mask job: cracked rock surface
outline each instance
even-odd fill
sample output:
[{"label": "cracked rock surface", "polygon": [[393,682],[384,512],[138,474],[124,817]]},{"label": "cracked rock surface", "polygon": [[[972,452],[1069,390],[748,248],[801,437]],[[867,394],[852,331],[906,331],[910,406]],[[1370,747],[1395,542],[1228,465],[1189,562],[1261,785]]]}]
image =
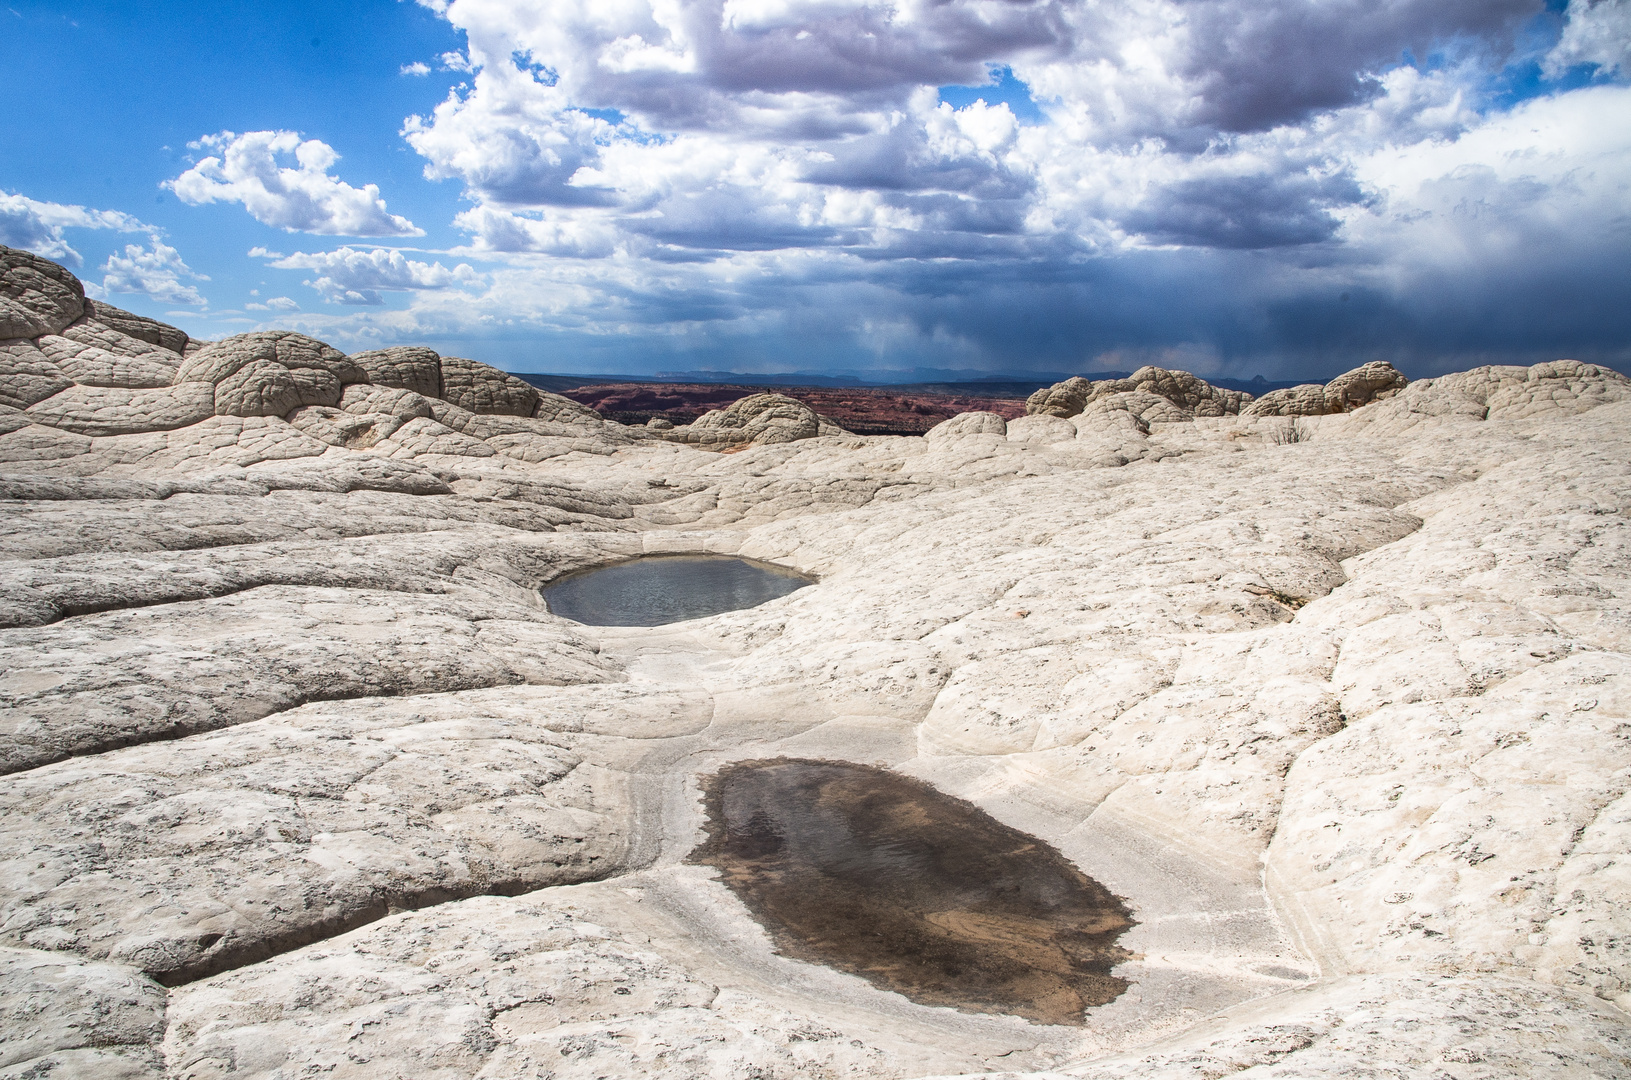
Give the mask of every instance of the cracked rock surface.
[{"label": "cracked rock surface", "polygon": [[[1079,380],[1048,389],[1023,419],[964,413],[920,438],[850,436],[791,399],[759,394],[691,432],[625,428],[486,366],[410,346],[349,355],[300,334],[254,334],[209,344],[92,300],[55,264],[5,248],[0,268],[0,1077],[838,1078],[1631,1076],[1631,526],[1631,380],[1574,361],[1466,372],[1404,385],[1373,366],[1258,406],[1183,373],[1148,368],[1113,386]],[[712,869],[685,862],[702,835],[700,780],[732,760],[825,757],[901,769],[1051,844],[1133,910],[1123,995],[1069,1027],[917,1004],[856,977],[784,957]],[[547,611],[539,586],[597,564],[668,551],[737,554],[802,570],[819,583],[759,607],[656,628],[581,627]]]}]

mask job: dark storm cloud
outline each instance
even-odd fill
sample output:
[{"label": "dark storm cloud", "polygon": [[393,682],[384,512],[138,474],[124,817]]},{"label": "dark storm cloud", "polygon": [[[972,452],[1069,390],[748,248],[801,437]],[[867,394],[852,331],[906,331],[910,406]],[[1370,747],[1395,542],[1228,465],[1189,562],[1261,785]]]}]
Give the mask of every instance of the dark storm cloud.
[{"label": "dark storm cloud", "polygon": [[[1250,252],[1163,251],[1061,265],[1010,263],[984,271],[915,262],[878,263],[866,276],[756,282],[727,291],[703,289],[648,304],[631,295],[649,326],[708,310],[719,322],[679,341],[649,340],[649,371],[675,366],[673,347],[713,357],[719,367],[748,366],[773,347],[780,365],[755,370],[809,370],[824,365],[855,371],[940,366],[985,370],[1081,372],[1159,363],[1209,374],[1322,380],[1372,359],[1388,359],[1417,378],[1484,363],[1533,363],[1565,356],[1626,366],[1631,320],[1622,303],[1624,287],[1604,275],[1624,261],[1611,256],[1571,269],[1548,265],[1520,275],[1484,275],[1465,292],[1446,293],[1436,288],[1390,289],[1342,277],[1287,293],[1282,270]],[[886,353],[876,352],[878,327],[899,326]],[[733,322],[771,312],[745,338]]]},{"label": "dark storm cloud", "polygon": [[721,252],[770,250],[787,248],[824,246],[845,242],[843,231],[831,227],[803,225],[783,208],[759,206],[744,214],[729,192],[714,192],[670,206],[661,217],[640,218],[627,222],[624,227],[628,232],[674,246],[711,249]]},{"label": "dark storm cloud", "polygon": [[[1206,372],[1322,375],[1377,357],[1428,370],[1469,357],[1545,358],[1550,349],[1596,359],[1628,356],[1631,275],[1623,181],[1631,167],[1631,102],[1612,64],[1627,38],[1605,3],[1575,0],[1567,15],[1537,19],[1543,0],[657,0],[608,6],[589,0],[454,0],[447,17],[468,33],[474,83],[406,130],[432,177],[458,179],[475,206],[458,217],[479,250],[508,252],[515,264],[476,305],[489,322],[551,295],[511,321],[648,356],[647,369],[686,365],[681,354],[711,351],[720,366],[805,355],[803,366],[883,364],[1062,370],[1168,361]],[[1006,64],[1036,101],[1024,124],[998,104],[941,105],[936,87],[985,85]],[[1597,87],[1539,87],[1529,104],[1494,99],[1490,89],[1592,56]],[[413,309],[448,324],[475,317],[421,291]],[[1566,48],[1544,52],[1561,27]]]},{"label": "dark storm cloud", "polygon": [[929,85],[983,82],[988,62],[1025,53],[1067,53],[1073,36],[1058,3],[1012,0],[978,10],[963,5],[939,4],[927,8],[923,17],[903,26],[883,7],[870,7],[792,26],[744,27],[733,33],[718,33],[719,21],[702,17],[706,80],[724,91],[820,92],[844,94]]},{"label": "dark storm cloud", "polygon": [[1226,132],[1257,131],[1300,120],[1312,113],[1354,104],[1380,92],[1375,72],[1402,63],[1407,52],[1422,60],[1435,49],[1453,45],[1505,54],[1521,24],[1545,8],[1540,0],[1243,0],[1187,0],[1179,7],[1190,27],[1191,51],[1179,70],[1195,82],[1203,102],[1194,114],[1195,122]]},{"label": "dark storm cloud", "polygon": [[1318,176],[1307,174],[1276,174],[1194,178],[1160,188],[1139,208],[1121,217],[1120,225],[1156,243],[1228,249],[1258,249],[1318,243],[1333,238],[1341,225],[1330,209],[1365,201],[1366,195],[1349,174]]},{"label": "dark storm cloud", "polygon": [[[684,6],[676,24],[663,25],[654,18],[635,19],[621,29],[649,43],[684,41],[689,45],[695,66],[687,71],[617,70],[611,64],[564,65],[577,75],[577,91],[587,103],[638,112],[648,124],[672,130],[690,130],[740,113],[738,95],[833,95],[864,109],[896,103],[917,86],[984,82],[988,64],[1017,55],[1067,55],[1074,34],[1057,0],[1010,0],[977,6],[952,3],[925,4],[911,20],[900,20],[887,5],[822,8],[811,4],[793,21],[750,17],[716,0]],[[587,30],[569,22],[565,33],[578,49],[590,52],[605,45]],[[558,34],[538,46],[541,53],[572,49]]]},{"label": "dark storm cloud", "polygon": [[852,189],[901,192],[934,190],[958,192],[977,199],[1007,200],[1022,197],[1034,189],[1034,179],[1026,172],[1017,172],[992,156],[969,154],[947,158],[930,151],[919,129],[899,125],[885,133],[855,139],[825,148],[829,159],[806,168],[802,178],[811,183]]}]

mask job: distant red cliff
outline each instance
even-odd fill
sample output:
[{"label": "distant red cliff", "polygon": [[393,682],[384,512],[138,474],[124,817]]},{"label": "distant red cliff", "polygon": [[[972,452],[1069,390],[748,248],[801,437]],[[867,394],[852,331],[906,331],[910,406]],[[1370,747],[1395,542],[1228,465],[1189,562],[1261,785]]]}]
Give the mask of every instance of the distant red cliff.
[{"label": "distant red cliff", "polygon": [[796,398],[857,434],[919,435],[948,418],[963,412],[990,411],[1009,419],[1025,415],[1025,400],[1017,397],[996,397],[920,391],[911,388],[849,387],[746,386],[719,384],[612,383],[582,386],[557,392],[597,410],[605,417],[628,424],[642,424],[656,416],[678,424],[688,423],[710,409],[722,408],[743,397],[773,390]]}]

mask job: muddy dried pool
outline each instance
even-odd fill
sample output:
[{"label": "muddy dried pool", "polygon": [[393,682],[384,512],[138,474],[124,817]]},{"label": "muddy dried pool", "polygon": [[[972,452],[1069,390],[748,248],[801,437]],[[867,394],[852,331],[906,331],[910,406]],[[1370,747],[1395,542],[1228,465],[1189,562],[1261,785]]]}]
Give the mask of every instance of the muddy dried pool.
[{"label": "muddy dried pool", "polygon": [[1128,986],[1110,970],[1130,955],[1115,943],[1134,922],[1123,902],[1045,843],[998,822],[979,808],[891,770],[839,762],[778,759],[731,764],[706,781],[707,838],[690,859],[714,867],[760,921],[784,956],[836,966],[924,1004],[1013,1014],[1053,1024],[1081,1024],[1084,1009],[1110,1002]]}]

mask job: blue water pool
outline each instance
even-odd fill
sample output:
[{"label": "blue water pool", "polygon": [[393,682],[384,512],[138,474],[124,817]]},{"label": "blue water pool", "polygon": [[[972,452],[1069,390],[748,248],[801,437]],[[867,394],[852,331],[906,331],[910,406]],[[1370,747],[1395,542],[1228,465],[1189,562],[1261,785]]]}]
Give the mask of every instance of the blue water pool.
[{"label": "blue water pool", "polygon": [[544,587],[542,593],[551,613],[585,624],[605,626],[657,626],[756,606],[814,583],[813,579],[787,568],[733,556],[691,554],[650,556],[574,573]]}]

